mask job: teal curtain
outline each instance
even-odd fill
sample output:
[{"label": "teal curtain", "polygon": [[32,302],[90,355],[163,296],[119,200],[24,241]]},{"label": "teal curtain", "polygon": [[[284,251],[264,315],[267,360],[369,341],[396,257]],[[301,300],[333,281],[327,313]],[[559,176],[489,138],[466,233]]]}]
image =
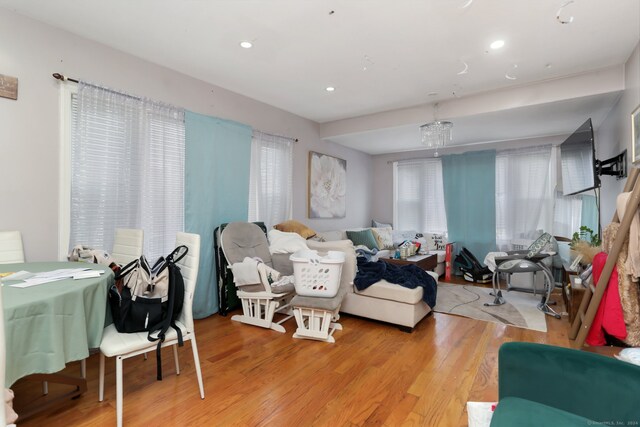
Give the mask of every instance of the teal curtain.
[{"label": "teal curtain", "polygon": [[185,111],[185,122],[186,152],[185,159],[185,231],[201,235],[201,249],[198,279],[194,295],[193,312],[195,318],[204,318],[218,311],[218,288],[215,277],[215,264],[213,246],[213,231],[219,224],[234,221],[246,221],[248,216],[249,175],[252,129],[247,125]]},{"label": "teal curtain", "polygon": [[457,249],[465,247],[473,253],[481,263],[487,253],[496,250],[495,174],[495,165],[496,151],[489,150],[442,156],[444,196],[448,229],[448,241],[457,243]]},{"label": "teal curtain", "polygon": [[595,233],[599,234],[599,214],[596,202],[596,198],[594,196],[586,195],[582,195],[581,225],[589,227]]}]

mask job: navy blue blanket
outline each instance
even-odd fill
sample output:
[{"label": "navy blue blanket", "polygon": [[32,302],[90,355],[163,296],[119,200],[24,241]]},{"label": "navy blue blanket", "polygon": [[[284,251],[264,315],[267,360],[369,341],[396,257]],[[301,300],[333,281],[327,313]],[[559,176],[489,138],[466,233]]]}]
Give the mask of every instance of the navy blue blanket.
[{"label": "navy blue blanket", "polygon": [[369,262],[360,256],[357,259],[358,270],[354,282],[355,287],[361,291],[367,288],[381,279],[387,280],[389,282],[413,289],[419,286],[423,288],[423,300],[432,308],[436,305],[437,284],[433,277],[416,265],[406,265],[400,266],[384,262],[385,261]]}]

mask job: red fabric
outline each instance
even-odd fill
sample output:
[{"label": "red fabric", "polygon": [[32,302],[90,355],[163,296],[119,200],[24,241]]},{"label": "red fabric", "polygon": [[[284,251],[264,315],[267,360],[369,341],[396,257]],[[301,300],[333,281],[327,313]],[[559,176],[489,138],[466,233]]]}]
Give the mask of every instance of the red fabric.
[{"label": "red fabric", "polygon": [[[587,344],[593,346],[606,345],[605,331],[610,335],[621,340],[625,339],[627,335],[626,327],[624,321],[623,312],[618,289],[618,275],[617,268],[614,266],[607,288],[604,294],[586,340]],[[594,257],[593,264],[593,283],[597,285],[607,259],[607,253],[601,252]]]}]

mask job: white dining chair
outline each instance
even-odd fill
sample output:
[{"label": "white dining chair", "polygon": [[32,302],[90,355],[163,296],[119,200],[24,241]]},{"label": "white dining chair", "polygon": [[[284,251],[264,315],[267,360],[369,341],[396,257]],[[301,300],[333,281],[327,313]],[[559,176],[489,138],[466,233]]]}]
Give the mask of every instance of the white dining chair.
[{"label": "white dining chair", "polygon": [[[147,332],[139,333],[119,333],[112,324],[104,329],[102,341],[100,347],[99,390],[99,401],[103,401],[104,393],[105,357],[116,357],[116,398],[117,426],[121,427],[123,418],[123,360],[132,357],[155,350],[158,343],[149,341]],[[200,251],[200,235],[180,232],[176,236],[176,246],[184,245],[188,247],[188,254],[177,263],[181,270],[184,280],[185,292],[183,309],[176,324],[181,329],[184,342],[191,341],[194,362],[201,398],[204,399],[204,392],[202,376],[197,348],[192,311],[193,298],[198,274]],[[172,327],[168,329],[162,347],[173,346],[173,350],[176,368],[176,374],[180,374],[177,346],[178,342],[177,333]]]},{"label": "white dining chair", "polygon": [[143,252],[144,234],[142,229],[123,229],[119,228],[115,230],[115,237],[111,256],[116,263],[120,265],[125,265],[134,260],[140,258]]},{"label": "white dining chair", "polygon": [[25,261],[22,237],[20,231],[2,231],[0,234],[0,264],[24,263]]}]

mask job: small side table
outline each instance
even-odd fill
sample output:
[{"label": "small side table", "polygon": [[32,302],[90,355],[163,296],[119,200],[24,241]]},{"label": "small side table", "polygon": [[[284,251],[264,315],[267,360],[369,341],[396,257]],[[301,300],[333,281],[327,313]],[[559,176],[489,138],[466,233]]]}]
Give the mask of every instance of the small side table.
[{"label": "small side table", "polygon": [[[562,296],[566,311],[569,315],[569,320],[571,324],[581,301],[579,301],[575,305],[575,298],[572,298],[575,291],[572,285],[572,277],[575,278],[579,272],[579,271],[571,269],[569,262],[563,260],[562,265]],[[572,308],[574,309],[572,314]]]},{"label": "small side table", "polygon": [[563,291],[563,297],[568,315],[570,324],[572,324],[576,316],[586,289],[583,284],[575,284],[575,279],[579,277],[579,275],[569,274],[569,282],[566,287]]},{"label": "small side table", "polygon": [[436,268],[437,264],[437,254],[427,254],[425,255],[416,255],[409,257],[405,259],[401,259],[382,257],[378,259],[391,264],[400,265],[416,265],[426,271],[432,271]]}]

